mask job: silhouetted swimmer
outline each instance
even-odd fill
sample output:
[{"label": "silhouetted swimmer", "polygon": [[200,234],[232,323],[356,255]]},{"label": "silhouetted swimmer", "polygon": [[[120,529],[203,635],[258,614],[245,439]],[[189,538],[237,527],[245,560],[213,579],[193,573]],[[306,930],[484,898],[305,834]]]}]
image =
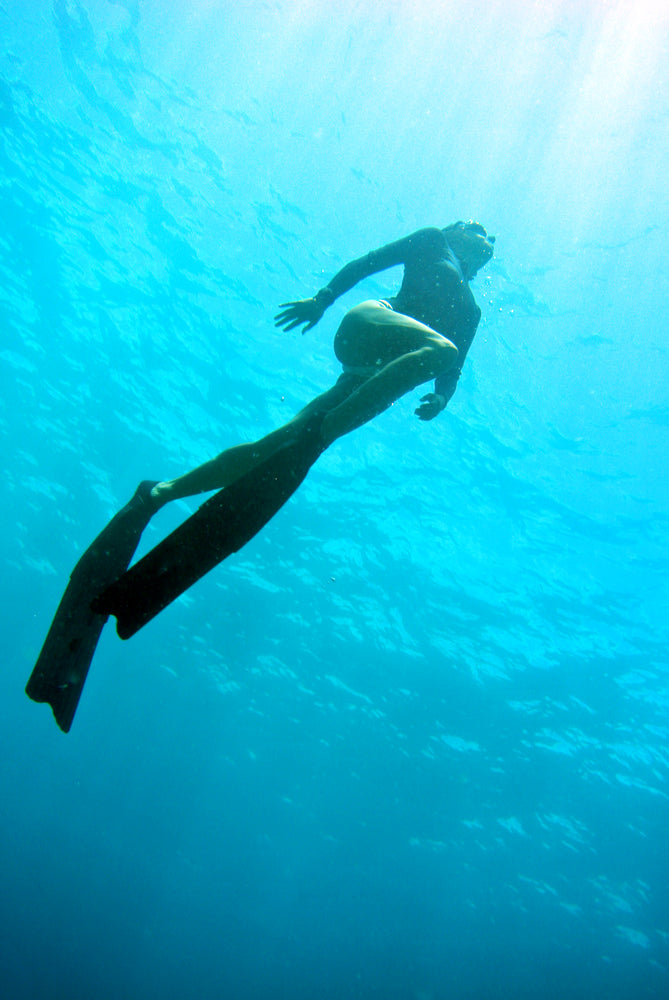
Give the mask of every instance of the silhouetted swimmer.
[{"label": "silhouetted swimmer", "polygon": [[297,438],[306,425],[318,418],[323,447],[374,418],[402,396],[427,381],[434,380],[434,391],[423,396],[415,414],[422,420],[433,420],[446,406],[454,391],[481,315],[468,284],[493,255],[494,240],[479,223],[461,221],[442,229],[428,227],[346,264],[313,298],[283,304],[275,323],[287,330],[302,326],[304,334],[318,323],[327,308],[339,297],[369,275],[403,264],[405,272],[399,293],[391,299],[364,301],[347,312],[334,338],[334,351],[344,370],[335,385],[308,404],[290,422],[257,441],[230,447],[218,456],[174,480],[157,483],[150,494],[156,510],[170,500],[225,488]]}]

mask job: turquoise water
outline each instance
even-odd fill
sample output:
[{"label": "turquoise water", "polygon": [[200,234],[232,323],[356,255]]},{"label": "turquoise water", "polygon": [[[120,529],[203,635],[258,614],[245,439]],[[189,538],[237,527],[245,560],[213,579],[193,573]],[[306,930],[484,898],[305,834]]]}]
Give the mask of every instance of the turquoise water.
[{"label": "turquoise water", "polygon": [[[2,366],[2,699],[0,984],[10,1000],[364,998],[391,1000],[666,997],[669,977],[668,857],[667,439],[667,13],[653,2],[451,3],[308,3],[27,0],[0,6],[0,362]],[[343,297],[309,335],[279,332],[271,324],[279,302],[311,295],[347,261],[414,230],[473,216],[497,236],[496,256],[471,286],[484,314],[456,394],[445,413],[428,425],[413,418],[417,393],[324,454],[296,496],[261,535],[125,644],[105,631],[70,735],[22,693],[70,570],[82,550],[143,478],[167,478],[284,421],[339,374],[330,348],[338,322],[354,302],[395,292],[401,271],[378,275]],[[145,534],[143,552],[195,508],[185,500],[160,513]]]}]

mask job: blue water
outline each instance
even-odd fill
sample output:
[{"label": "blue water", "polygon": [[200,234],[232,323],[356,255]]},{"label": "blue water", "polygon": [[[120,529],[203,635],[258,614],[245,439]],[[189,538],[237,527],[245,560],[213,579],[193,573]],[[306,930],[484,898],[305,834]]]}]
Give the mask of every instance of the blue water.
[{"label": "blue water", "polygon": [[[641,1000],[669,996],[669,720],[668,603],[667,197],[669,16],[653,0],[364,2],[97,0],[6,0],[0,6],[0,261],[2,668],[0,798],[0,991],[10,1000],[349,1000],[523,1000],[536,997]],[[274,429],[337,377],[331,342],[341,316],[355,301],[396,291],[400,271],[378,275],[341,299],[306,337],[272,327],[278,303],[314,294],[346,261],[420,228],[473,216],[497,236],[496,257],[471,286],[484,314],[457,392],[446,412],[428,425],[412,417],[418,393],[331,449],[268,529],[126,644],[106,629],[69,736],[22,692],[77,556],[143,478],[171,478],[232,444]],[[141,542],[144,552],[197,505],[185,500],[160,513]]]}]

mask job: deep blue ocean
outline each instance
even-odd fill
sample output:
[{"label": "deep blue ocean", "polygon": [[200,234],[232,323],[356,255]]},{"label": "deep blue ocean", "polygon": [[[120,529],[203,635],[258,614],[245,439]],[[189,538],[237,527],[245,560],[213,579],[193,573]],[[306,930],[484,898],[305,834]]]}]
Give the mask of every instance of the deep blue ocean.
[{"label": "deep blue ocean", "polygon": [[[1,510],[0,995],[13,1000],[642,1000],[669,997],[669,488],[668,308],[669,9],[657,0],[338,0],[1,0],[0,5],[0,232]],[[31,702],[23,691],[77,556],[144,479],[169,479],[240,441],[255,439],[281,424],[339,376],[331,341],[344,312],[362,299],[395,294],[402,269],[375,275],[340,299],[308,335],[274,329],[278,304],[313,295],[348,261],[421,228],[471,217],[497,236],[496,256],[471,285],[483,315],[456,394],[445,412],[428,424],[413,417],[420,390],[330,449],[269,527],[126,643],[105,629],[70,734],[59,732],[48,707]],[[141,539],[143,553],[197,508],[194,499],[161,510]]]}]

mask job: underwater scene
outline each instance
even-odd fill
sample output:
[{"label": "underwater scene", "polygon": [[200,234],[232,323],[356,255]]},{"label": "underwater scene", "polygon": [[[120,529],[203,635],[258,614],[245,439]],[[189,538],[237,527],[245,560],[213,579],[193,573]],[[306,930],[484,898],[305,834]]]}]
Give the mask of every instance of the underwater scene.
[{"label": "underwater scene", "polygon": [[[669,262],[669,8],[658,0],[339,0],[0,0],[0,315],[2,567],[0,994],[10,1000],[659,1000],[669,996]],[[169,567],[175,587],[122,639],[121,611],[108,595],[135,579],[131,604],[154,601]],[[66,718],[25,695],[65,704]],[[48,632],[71,575],[66,610]],[[121,576],[134,550],[144,569]]]}]

